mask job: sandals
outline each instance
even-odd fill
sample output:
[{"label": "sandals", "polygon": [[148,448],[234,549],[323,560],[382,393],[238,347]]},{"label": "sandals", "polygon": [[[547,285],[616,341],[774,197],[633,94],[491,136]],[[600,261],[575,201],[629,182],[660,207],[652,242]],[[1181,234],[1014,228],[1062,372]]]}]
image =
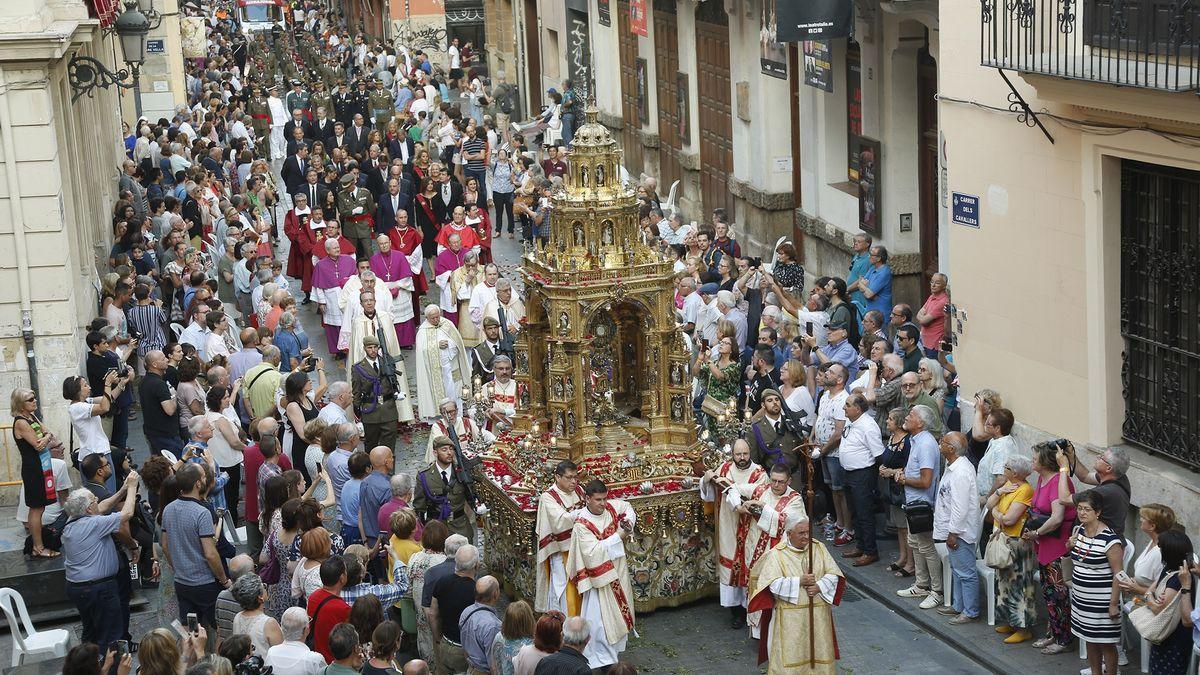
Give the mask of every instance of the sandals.
[{"label": "sandals", "polygon": [[913,577],[915,573],[915,570],[909,570],[901,568],[894,573],[895,578],[904,578]]},{"label": "sandals", "polygon": [[889,564],[886,569],[893,572],[901,571],[902,566],[895,562]]},{"label": "sandals", "polygon": [[36,549],[32,550],[31,556],[37,558],[45,558],[50,559],[59,557],[62,553],[43,548],[40,551]]}]

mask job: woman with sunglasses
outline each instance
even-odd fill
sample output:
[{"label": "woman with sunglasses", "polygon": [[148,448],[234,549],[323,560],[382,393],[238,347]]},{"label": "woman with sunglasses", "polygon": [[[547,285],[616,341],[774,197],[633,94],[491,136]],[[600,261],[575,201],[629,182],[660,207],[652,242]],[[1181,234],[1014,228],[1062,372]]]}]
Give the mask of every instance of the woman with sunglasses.
[{"label": "woman with sunglasses", "polygon": [[11,394],[10,409],[13,419],[13,433],[21,458],[21,476],[26,503],[29,509],[28,528],[32,542],[32,556],[39,558],[52,558],[61,555],[44,547],[42,535],[42,518],[45,507],[59,499],[51,470],[50,447],[56,442],[52,434],[46,432],[36,414],[38,408],[37,397],[31,389],[17,388]]}]

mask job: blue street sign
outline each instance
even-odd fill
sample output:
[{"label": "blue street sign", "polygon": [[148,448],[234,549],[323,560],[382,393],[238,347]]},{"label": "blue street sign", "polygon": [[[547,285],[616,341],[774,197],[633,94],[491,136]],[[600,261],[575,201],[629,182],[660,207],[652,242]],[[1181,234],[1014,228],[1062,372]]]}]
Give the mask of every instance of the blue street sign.
[{"label": "blue street sign", "polygon": [[977,196],[954,192],[952,195],[952,222],[975,228],[980,228],[979,198]]},{"label": "blue street sign", "polygon": [[148,54],[160,54],[165,53],[165,41],[162,39],[154,39],[152,40],[147,40],[146,45],[146,50]]}]

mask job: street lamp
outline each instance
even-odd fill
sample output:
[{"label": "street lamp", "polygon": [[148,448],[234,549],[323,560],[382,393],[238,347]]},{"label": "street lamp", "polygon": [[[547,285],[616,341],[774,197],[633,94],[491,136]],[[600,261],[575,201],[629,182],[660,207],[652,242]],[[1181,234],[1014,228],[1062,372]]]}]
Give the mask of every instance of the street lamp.
[{"label": "street lamp", "polygon": [[[130,68],[112,72],[100,61],[92,57],[75,55],[68,64],[68,78],[73,91],[72,104],[85,94],[92,98],[94,87],[107,88],[114,85],[124,89],[130,89],[138,85],[140,67],[145,59],[146,39],[151,27],[150,19],[139,9],[139,0],[125,0],[125,11],[114,21],[112,29],[120,40],[125,62]],[[132,76],[131,82],[124,81]],[[150,0],[140,0],[148,4]]]}]

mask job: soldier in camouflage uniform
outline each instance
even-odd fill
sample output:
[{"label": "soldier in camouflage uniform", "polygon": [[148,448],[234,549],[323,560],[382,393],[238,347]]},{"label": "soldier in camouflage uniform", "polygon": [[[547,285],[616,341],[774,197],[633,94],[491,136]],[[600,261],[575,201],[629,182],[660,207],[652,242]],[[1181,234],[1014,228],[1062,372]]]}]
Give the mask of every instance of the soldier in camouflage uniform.
[{"label": "soldier in camouflage uniform", "polygon": [[386,130],[387,125],[394,115],[394,107],[392,94],[384,86],[382,79],[375,78],[375,88],[369,94],[368,99],[371,115],[376,129],[382,131]]},{"label": "soldier in camouflage uniform", "polygon": [[246,112],[252,119],[252,125],[256,139],[260,139],[264,142],[270,137],[271,113],[267,97],[264,93],[262,85],[257,83],[252,88],[252,95],[246,104]]}]

